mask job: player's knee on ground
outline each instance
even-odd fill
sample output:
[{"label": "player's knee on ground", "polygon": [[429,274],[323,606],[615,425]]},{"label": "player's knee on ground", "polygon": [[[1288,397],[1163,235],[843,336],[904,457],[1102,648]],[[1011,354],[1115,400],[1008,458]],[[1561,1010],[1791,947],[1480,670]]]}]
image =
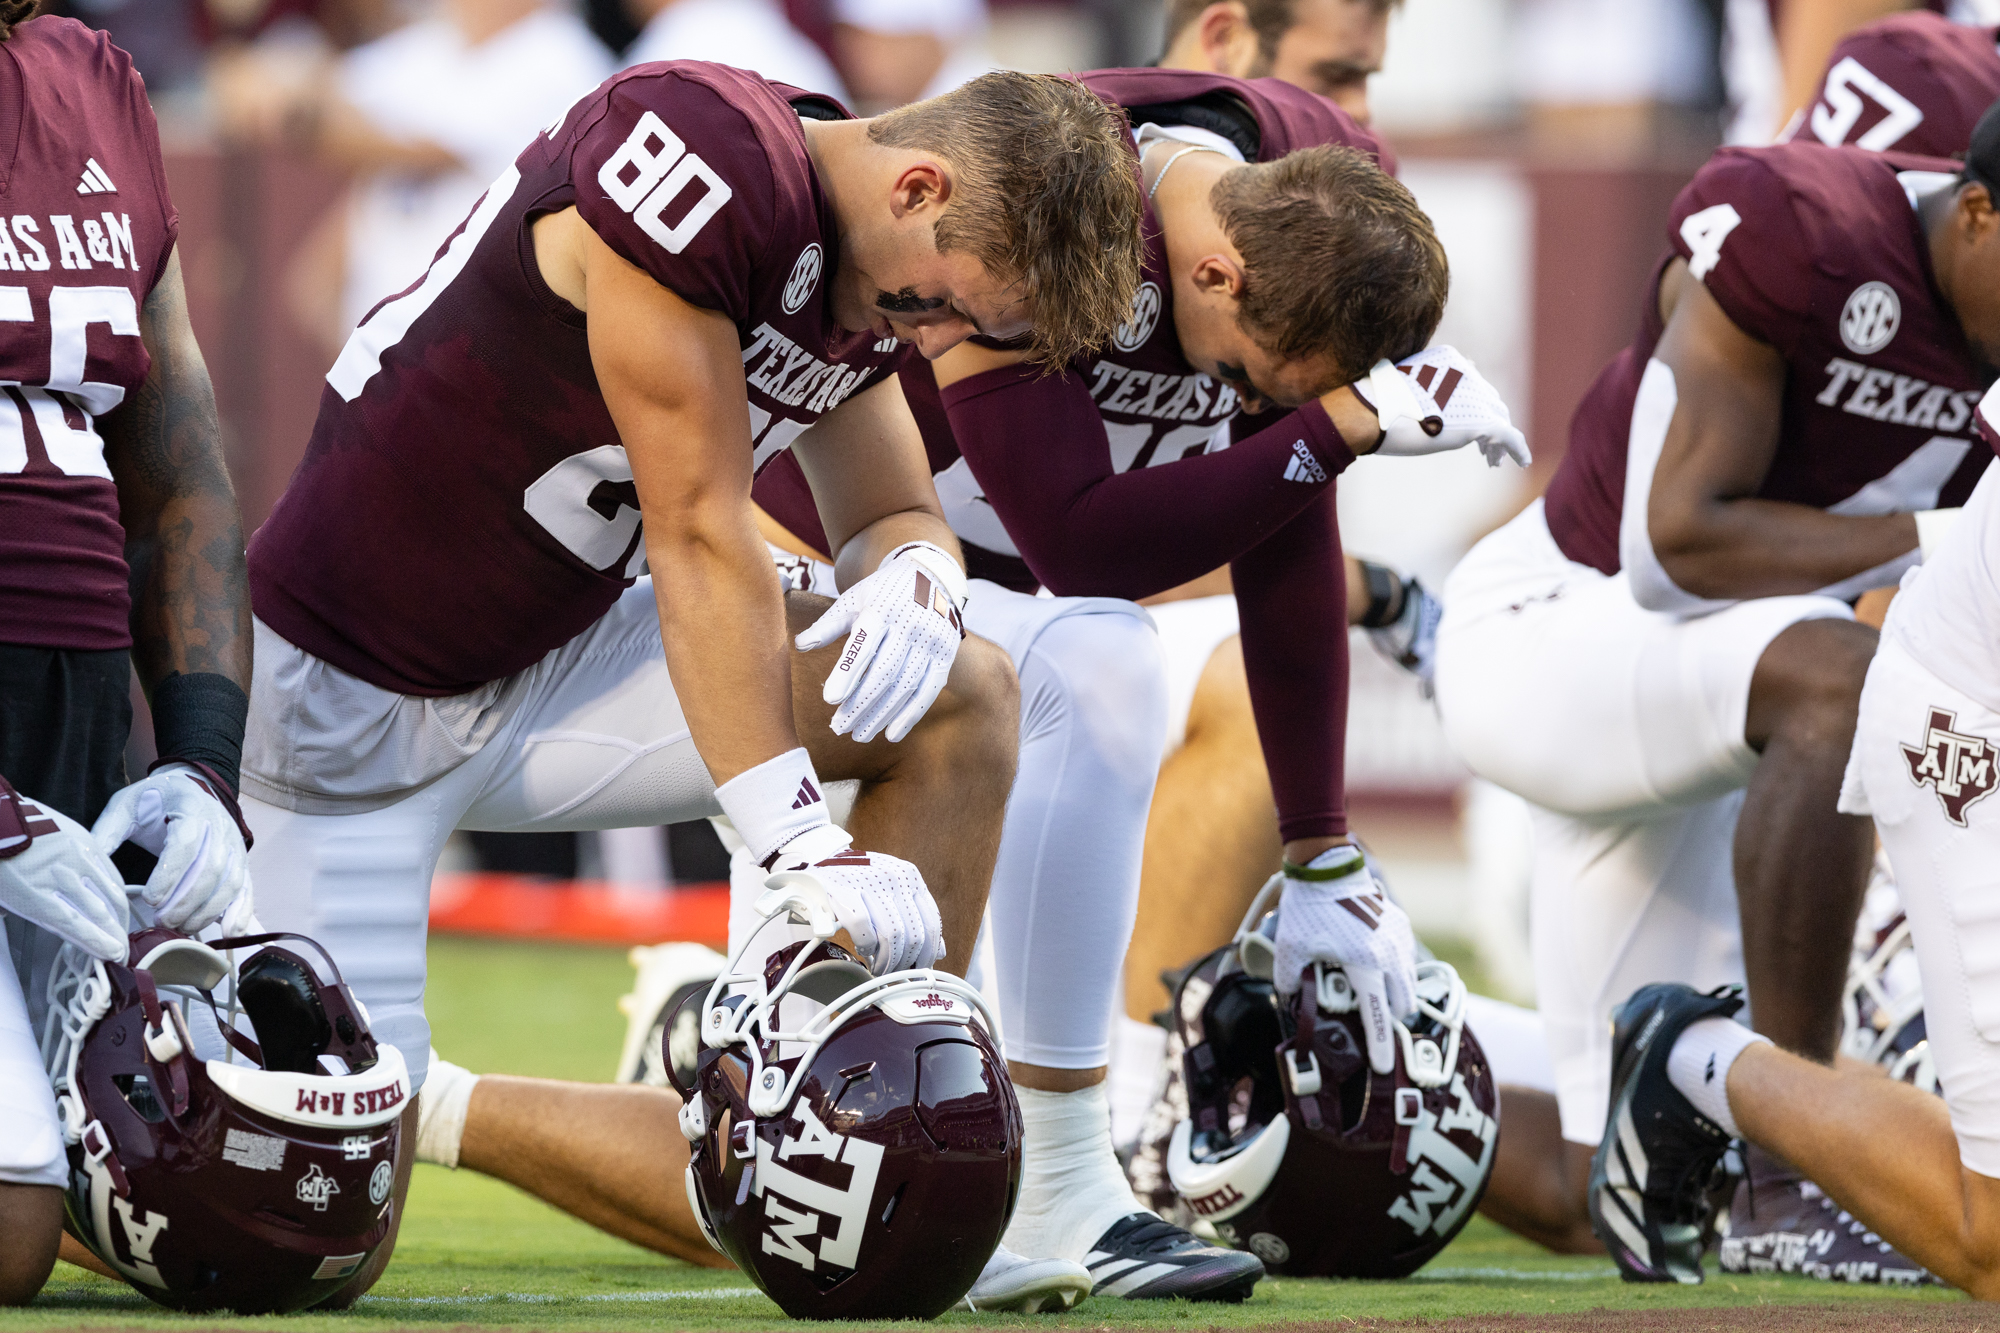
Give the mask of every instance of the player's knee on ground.
[{"label": "player's knee on ground", "polygon": [[1837,752],[1843,764],[1852,739],[1861,690],[1879,638],[1872,628],[1849,620],[1817,619],[1794,624],[1778,635],[1760,658],[1753,677],[1744,738],[1760,752],[1780,735],[1795,743]]},{"label": "player's knee on ground", "polygon": [[55,1264],[62,1233],[62,1191],[55,1186],[0,1183],[0,1306],[26,1305],[44,1286]]}]

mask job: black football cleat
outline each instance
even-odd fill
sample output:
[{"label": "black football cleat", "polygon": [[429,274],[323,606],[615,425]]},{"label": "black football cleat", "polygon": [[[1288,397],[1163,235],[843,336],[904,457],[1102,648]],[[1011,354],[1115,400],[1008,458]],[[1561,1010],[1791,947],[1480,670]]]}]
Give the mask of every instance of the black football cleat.
[{"label": "black football cleat", "polygon": [[1739,987],[1724,987],[1705,995],[1682,984],[1655,984],[1639,989],[1615,1014],[1609,1111],[1604,1137],[1592,1160],[1588,1204],[1594,1232],[1605,1243],[1625,1281],[1701,1283],[1701,1255],[1710,1237],[1717,1205],[1715,1185],[1732,1138],[1724,1129],[1697,1111],[1669,1080],[1666,1061],[1673,1044],[1690,1024],[1707,1017],[1732,1017],[1743,1005]]},{"label": "black football cleat", "polygon": [[1212,1245],[1151,1213],[1135,1212],[1112,1226],[1097,1241],[1082,1262],[1092,1275],[1092,1295],[1138,1299],[1186,1299],[1192,1301],[1241,1302],[1248,1298],[1254,1286],[1266,1273],[1263,1264],[1254,1254]]}]

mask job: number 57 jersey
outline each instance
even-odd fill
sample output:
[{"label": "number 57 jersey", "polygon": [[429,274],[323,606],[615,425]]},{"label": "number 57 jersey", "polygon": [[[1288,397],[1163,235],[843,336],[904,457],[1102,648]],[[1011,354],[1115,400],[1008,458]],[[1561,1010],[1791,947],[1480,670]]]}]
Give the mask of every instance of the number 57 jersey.
[{"label": "number 57 jersey", "polygon": [[99,33],[67,18],[42,17],[17,26],[0,49],[0,642],[68,650],[113,651],[130,647],[128,577],[118,499],[97,421],[138,392],[151,363],[140,335],[139,311],[167,266],[179,225],[167,192],[154,115],[128,57]]},{"label": "number 57 jersey", "polygon": [[[331,369],[306,457],[248,552],[254,610],[271,629],[310,654],[384,689],[416,696],[452,695],[521,671],[595,622],[646,567],[633,471],[593,373],[585,316],[547,288],[536,263],[531,228],[535,219],[571,206],[610,248],[687,302],[730,318],[740,335],[755,465],[761,466],[826,412],[899,367],[897,345],[836,327],[826,297],[839,247],[832,209],[810,164],[800,116],[845,117],[832,103],[721,65],[675,61],[636,66],[584,98],[491,186],[419,280],[368,314]],[[663,382],[685,378],[687,368],[661,364]],[[730,383],[698,387],[730,395]]]}]

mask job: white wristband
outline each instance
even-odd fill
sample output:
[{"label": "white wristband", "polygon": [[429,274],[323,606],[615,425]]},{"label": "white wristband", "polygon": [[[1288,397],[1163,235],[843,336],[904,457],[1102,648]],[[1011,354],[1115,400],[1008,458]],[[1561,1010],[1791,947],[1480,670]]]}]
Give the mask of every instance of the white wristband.
[{"label": "white wristband", "polygon": [[1916,512],[1914,516],[1919,538],[1920,559],[1927,562],[1935,556],[1940,545],[1957,522],[1962,512],[1961,508],[1943,508]]},{"label": "white wristband", "polygon": [[831,824],[821,781],[815,773],[807,750],[801,746],[753,767],[716,788],[716,797],[755,862],[766,866],[786,844],[811,829]]},{"label": "white wristband", "polygon": [[917,564],[943,587],[955,607],[962,611],[968,595],[968,581],[965,571],[949,553],[932,543],[916,540],[897,547],[884,557],[882,565],[899,557],[907,557]]}]

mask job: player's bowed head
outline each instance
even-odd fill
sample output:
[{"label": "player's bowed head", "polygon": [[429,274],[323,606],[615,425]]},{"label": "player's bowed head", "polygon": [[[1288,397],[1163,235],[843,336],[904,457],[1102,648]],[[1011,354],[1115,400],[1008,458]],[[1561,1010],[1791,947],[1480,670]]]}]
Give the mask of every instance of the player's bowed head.
[{"label": "player's bowed head", "polygon": [[1958,180],[1921,198],[1918,210],[1925,226],[1934,275],[1940,290],[1955,313],[1967,338],[1987,365],[2000,365],[2000,102],[1985,111],[1975,128]]},{"label": "player's bowed head", "polygon": [[[1167,230],[1168,261],[1173,274],[1176,327],[1189,362],[1236,388],[1248,411],[1294,407],[1366,376],[1380,360],[1397,361],[1425,348],[1441,319],[1450,284],[1447,257],[1430,221],[1407,189],[1357,150],[1317,145],[1270,162],[1227,166],[1205,186],[1205,207],[1179,212],[1200,224]],[[1203,177],[1193,172],[1179,182],[1167,176],[1165,190],[1204,188]]]},{"label": "player's bowed head", "polygon": [[930,359],[977,332],[1001,339],[1029,338],[1034,360],[1056,367],[1104,344],[1127,315],[1140,280],[1142,203],[1127,120],[1074,79],[996,71],[946,94],[863,122],[807,122],[808,142],[839,219],[842,246],[831,288],[834,316],[843,327],[911,341]]}]

